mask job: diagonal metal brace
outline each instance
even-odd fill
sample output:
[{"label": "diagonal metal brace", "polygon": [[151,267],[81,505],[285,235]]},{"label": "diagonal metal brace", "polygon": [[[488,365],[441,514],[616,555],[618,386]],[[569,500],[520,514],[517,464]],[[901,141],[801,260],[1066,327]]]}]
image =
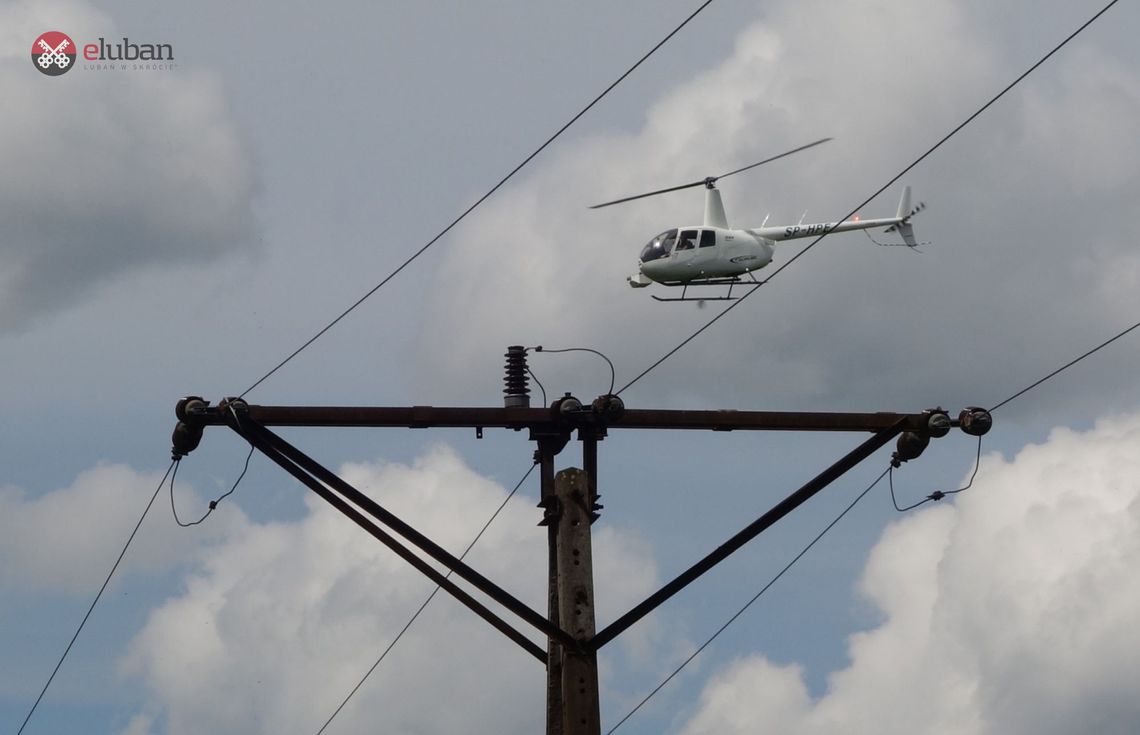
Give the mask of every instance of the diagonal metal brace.
[{"label": "diagonal metal brace", "polygon": [[905,427],[906,422],[905,418],[890,428],[882,430],[847,454],[750,524],[684,572],[599,632],[589,641],[589,645],[596,650],[613,639],[699,577],[805,502],[821,490],[887,443]]},{"label": "diagonal metal brace", "polygon": [[430,540],[352,486],[269,430],[246,417],[228,421],[231,428],[272,460],[443,588],[545,664],[547,653],[489,610],[405,546],[350,505],[345,499],[359,507],[437,561],[549,637],[572,644],[575,640],[564,631]]}]

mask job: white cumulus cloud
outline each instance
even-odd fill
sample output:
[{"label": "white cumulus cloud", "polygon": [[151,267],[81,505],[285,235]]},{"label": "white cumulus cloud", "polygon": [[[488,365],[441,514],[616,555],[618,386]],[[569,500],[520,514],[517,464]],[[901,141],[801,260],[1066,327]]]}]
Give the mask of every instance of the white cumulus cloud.
[{"label": "white cumulus cloud", "polygon": [[[201,568],[186,580],[185,592],[159,606],[132,644],[124,668],[144,681],[152,703],[141,722],[159,722],[164,733],[268,733],[317,730],[431,591],[433,585],[373,538],[313,496],[306,516],[298,522],[254,524],[205,555]],[[336,730],[348,732],[382,723],[386,732],[521,732],[542,727],[545,678],[543,666],[442,591],[339,717]],[[459,554],[507,493],[504,487],[471,471],[452,451],[438,447],[410,466],[388,463],[347,465],[343,477],[441,544]],[[470,564],[539,611],[545,612],[546,531],[535,524],[540,517],[532,502],[517,498],[508,505],[468,558]],[[643,546],[606,529],[595,535],[597,596],[605,608],[624,609],[648,594],[656,580],[656,568]]]},{"label": "white cumulus cloud", "polygon": [[[0,592],[93,594],[104,579],[162,477],[162,472],[141,472],[120,464],[103,464],[80,473],[70,485],[35,496],[16,486],[0,486]],[[243,513],[232,505],[192,533],[181,532],[170,517],[168,496],[157,498],[146,522],[142,525],[116,578],[135,571],[154,574],[186,562],[193,550],[245,525]],[[176,483],[176,499],[185,515],[199,514],[206,503],[186,481]],[[162,493],[170,492],[165,484]]]},{"label": "white cumulus cloud", "polygon": [[688,735],[755,732],[758,728],[786,733],[948,733],[966,735],[1006,735],[1093,732],[1125,735],[1140,729],[1140,707],[1134,693],[1140,674],[1140,634],[1135,625],[1140,611],[1140,457],[1140,415],[1103,420],[1087,433],[1057,428],[1044,444],[1027,447],[1010,460],[987,455],[974,487],[950,505],[917,512],[890,526],[871,553],[859,590],[882,614],[882,623],[849,639],[850,666],[829,676],[827,692],[813,700],[797,667],[776,665],[759,654],[740,659],[718,673],[705,688],[698,708],[682,731]]}]

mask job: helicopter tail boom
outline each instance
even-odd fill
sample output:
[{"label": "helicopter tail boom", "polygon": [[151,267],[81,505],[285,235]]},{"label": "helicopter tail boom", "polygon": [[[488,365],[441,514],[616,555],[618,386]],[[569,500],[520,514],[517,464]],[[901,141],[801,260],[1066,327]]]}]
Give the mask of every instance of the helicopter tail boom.
[{"label": "helicopter tail boom", "polygon": [[902,223],[902,219],[895,217],[888,218],[847,220],[843,222],[832,222],[765,227],[747,230],[754,236],[774,241],[780,241],[819,236],[836,232],[871,229],[883,227],[897,227]]},{"label": "helicopter tail boom", "polygon": [[896,216],[892,217],[869,219],[858,218],[841,222],[831,222],[763,227],[747,230],[752,235],[774,241],[779,241],[810,237],[816,237],[835,232],[884,228],[889,232],[898,231],[908,245],[915,242],[913,230],[909,219],[924,207],[921,203],[916,208],[911,208],[911,189],[908,185],[903,191],[899,203]]}]

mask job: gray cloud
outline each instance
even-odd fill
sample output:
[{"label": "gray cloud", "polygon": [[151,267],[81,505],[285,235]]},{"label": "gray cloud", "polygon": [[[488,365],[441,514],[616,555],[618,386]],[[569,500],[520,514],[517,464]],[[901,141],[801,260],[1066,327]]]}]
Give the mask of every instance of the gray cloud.
[{"label": "gray cloud", "polygon": [[61,77],[50,78],[34,73],[25,50],[42,30],[65,27],[74,39],[115,35],[111,22],[81,4],[52,7],[17,5],[2,10],[4,50],[0,58],[0,85],[5,91],[6,114],[0,122],[0,162],[5,172],[0,188],[0,331],[21,330],[38,317],[80,302],[97,286],[148,267],[206,262],[250,246],[255,228],[251,207],[253,180],[248,154],[231,117],[220,84],[214,75],[190,70],[96,72],[77,67]]},{"label": "gray cloud", "polygon": [[[793,3],[771,8],[764,20],[742,30],[729,58],[677,87],[650,109],[641,131],[569,143],[524,182],[486,205],[457,237],[437,271],[438,299],[425,321],[420,380],[456,398],[486,393],[499,370],[501,348],[513,343],[593,346],[610,354],[627,380],[705,323],[721,306],[661,305],[625,285],[641,244],[667,226],[700,220],[702,194],[689,191],[599,212],[586,211],[589,203],[721,172],[830,133],[836,142],[720,184],[732,224],[795,222],[807,207],[807,222],[839,218],[1025,68],[1026,60],[1008,61],[997,43],[972,31],[981,21],[958,3],[935,1],[915,5]],[[1140,79],[1118,50],[1084,45],[1057,58],[861,213],[864,217],[892,215],[903,182],[931,205],[915,222],[921,238],[934,240],[924,256],[875,246],[858,233],[829,238],[646,379],[630,396],[706,405],[753,403],[770,407],[891,408],[995,402],[1135,320],[1129,295],[1139,272],[1131,244],[1140,233],[1130,204],[1140,170],[1140,148],[1125,128],[1140,113]],[[596,394],[608,383],[583,361],[543,359],[553,386]],[[1121,375],[1065,391],[1069,405],[1131,385]],[[773,269],[799,251],[794,244],[778,250]],[[870,43],[889,24],[891,43]]]}]

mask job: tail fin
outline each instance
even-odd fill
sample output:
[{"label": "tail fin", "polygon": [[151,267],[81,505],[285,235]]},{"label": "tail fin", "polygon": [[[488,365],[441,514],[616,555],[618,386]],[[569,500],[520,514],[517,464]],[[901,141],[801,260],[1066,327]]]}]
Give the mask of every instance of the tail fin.
[{"label": "tail fin", "polygon": [[918,246],[910,220],[918,212],[925,208],[925,203],[920,203],[912,209],[911,204],[911,188],[908,184],[904,189],[901,196],[896,216],[900,221],[885,230],[889,233],[897,231],[903,239],[906,246],[913,248]]},{"label": "tail fin", "polygon": [[896,216],[897,218],[905,220],[914,213],[910,212],[911,191],[911,186],[905,186],[901,196]]}]

